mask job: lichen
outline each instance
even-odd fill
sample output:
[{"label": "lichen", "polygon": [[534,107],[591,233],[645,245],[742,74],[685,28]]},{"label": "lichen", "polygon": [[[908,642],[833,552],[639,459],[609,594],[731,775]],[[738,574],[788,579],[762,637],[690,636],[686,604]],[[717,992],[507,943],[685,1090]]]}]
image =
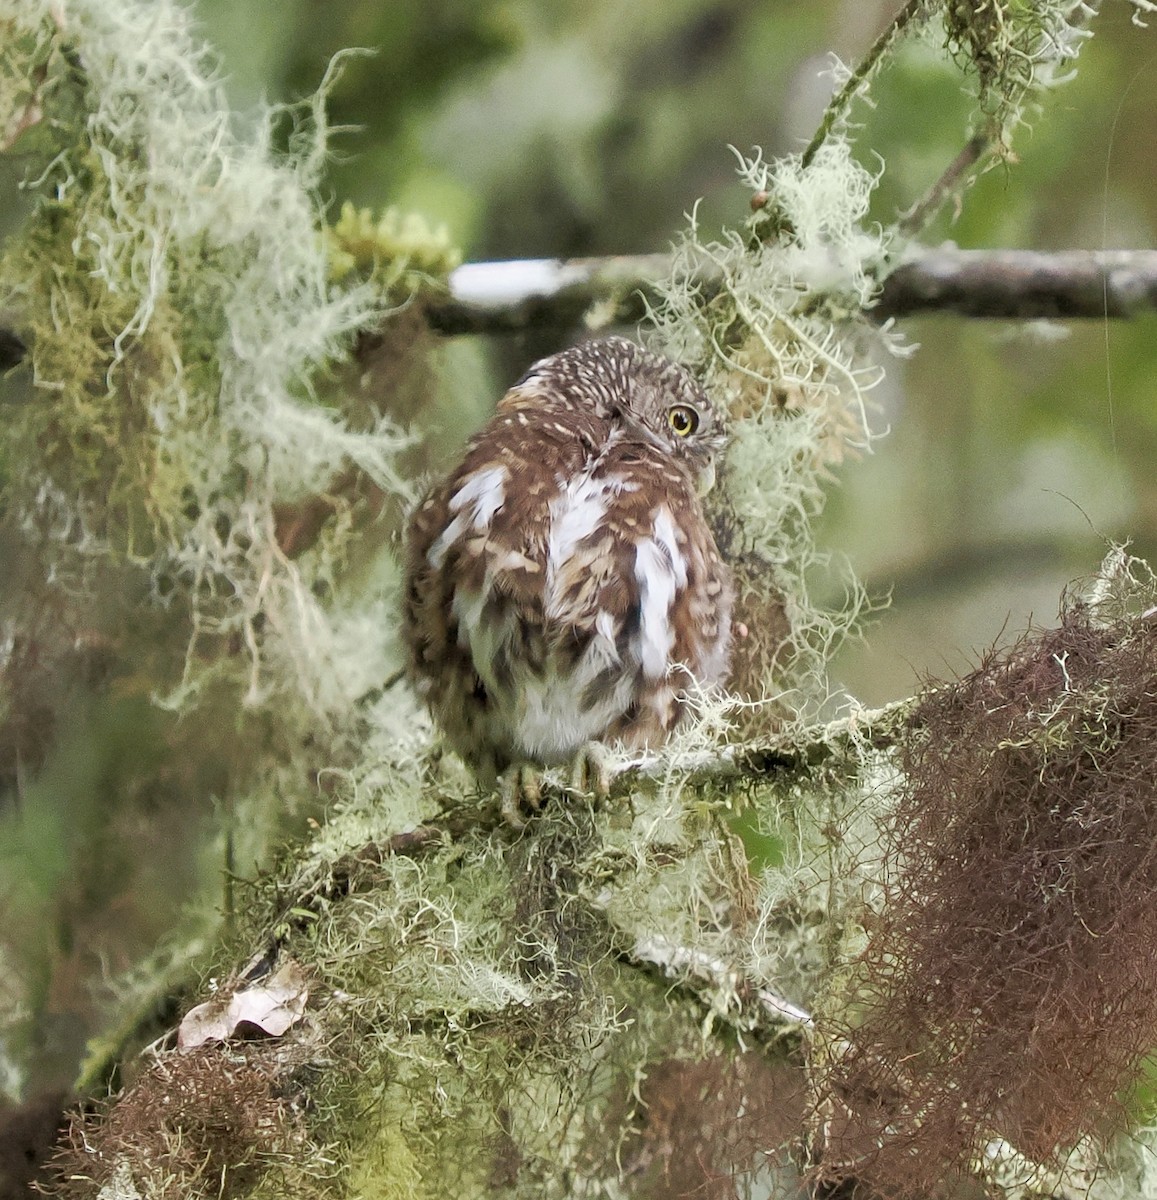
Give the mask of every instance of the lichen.
[{"label": "lichen", "polygon": [[[313,838],[248,887],[215,954],[219,990],[290,955],[310,981],[310,1009],[283,1037],[176,1052],[159,1043],[121,1097],[100,1117],[79,1119],[59,1187],[62,1195],[492,1195],[759,1194],[795,1173],[792,1142],[806,1110],[798,1052],[804,1028],[824,1069],[875,1027],[856,987],[874,963],[917,1011],[928,980],[902,975],[878,930],[908,935],[927,880],[888,873],[917,856],[955,863],[960,816],[938,780],[956,770],[981,814],[1000,806],[984,764],[1013,757],[1029,797],[1095,733],[1090,754],[1123,795],[1141,759],[1114,759],[1113,688],[1086,687],[1080,706],[1059,689],[1071,619],[1054,653],[1034,643],[1011,663],[1044,677],[1050,706],[1023,707],[1010,733],[986,681],[925,699],[924,718],[954,719],[954,743],[861,739],[854,708],[826,727],[829,655],[866,604],[854,580],[836,612],[814,601],[812,571],[825,563],[812,528],[836,468],[872,445],[870,393],[898,339],[863,316],[891,262],[897,234],[868,220],[878,172],[856,161],[844,113],[804,155],[741,161],[741,179],[760,199],[757,221],[705,243],[693,221],[651,319],[655,344],[694,368],[733,424],[732,445],[712,516],[738,581],[734,695],[691,697],[695,716],[658,755],[611,756],[624,781],[600,804],[548,772],[547,805],[517,832],[437,739],[397,672],[398,565],[387,549],[423,463],[399,422],[414,402],[403,381],[377,396],[349,387],[354,338],[378,339],[382,359],[425,353],[407,297],[454,260],[442,237],[399,217],[346,212],[327,233],[315,195],[325,151],[324,94],[296,110],[289,154],[274,152],[270,113],[243,135],[227,111],[213,65],[172,0],[7,0],[0,13],[0,128],[35,160],[30,221],[5,247],[0,285],[28,326],[36,399],[4,426],[9,498],[44,557],[46,587],[140,597],[152,615],[172,615],[182,667],[148,674],[156,698],[186,714],[200,701],[261,718],[263,735],[231,746],[256,760],[235,791],[234,853],[248,864],[274,833],[256,814],[298,804],[317,780],[331,804]],[[950,5],[952,43],[980,67],[983,113],[1005,133],[1076,48],[1084,5]],[[1110,610],[1133,593],[1107,582],[1082,632],[1108,656],[1141,643]],[[955,956],[965,935],[930,957],[967,991],[984,983]],[[907,1049],[934,1054],[883,1005],[875,1022]],[[774,1080],[793,1119],[785,1129],[759,1099]],[[690,281],[706,256],[721,286],[707,298]],[[1025,880],[1005,862],[990,877],[1015,891]],[[947,1163],[972,1166],[975,1137]],[[1017,1152],[1050,1148],[1018,1131]],[[820,1035],[805,1008],[822,996]],[[944,829],[918,840],[930,812]]]},{"label": "lichen", "polygon": [[[749,702],[791,697],[786,707],[806,723],[828,699],[826,662],[866,606],[864,594],[849,578],[844,609],[829,611],[811,601],[812,572],[828,563],[811,533],[834,469],[849,452],[864,452],[872,442],[868,395],[883,375],[865,351],[870,343],[900,351],[897,339],[871,331],[862,314],[874,293],[892,235],[865,222],[876,177],[853,158],[848,140],[833,136],[806,169],[797,155],[768,164],[758,156],[741,162],[740,177],[774,209],[776,236],[755,242],[736,231],[704,244],[694,223],[676,251],[672,275],[651,315],[655,339],[667,352],[694,364],[731,420],[731,440],[715,519],[736,574],[738,595],[733,690]],[[711,262],[721,281],[717,296],[705,303],[689,281],[703,258]],[[784,719],[784,705],[764,709],[764,722]],[[759,710],[748,710],[747,730],[760,721]]]},{"label": "lichen", "polygon": [[976,74],[978,104],[996,141],[1007,151],[1015,129],[1037,105],[1042,92],[1067,80],[1083,43],[1093,35],[1087,24],[1096,14],[1100,4],[1077,0],[1050,0],[1044,3],[1023,3],[1018,0],[986,0],[982,3],[947,0],[943,10],[949,49]]},{"label": "lichen", "polygon": [[[248,662],[247,703],[290,691],[317,714],[333,713],[352,700],[335,663],[343,638],[315,591],[338,547],[291,562],[274,538],[276,507],[326,491],[350,465],[388,494],[407,494],[395,461],[408,440],[386,415],[355,426],[318,389],[319,372],[347,353],[352,334],[377,323],[387,301],[371,284],[332,287],[314,191],[324,157],[325,127],[320,100],[299,113],[293,153],[278,157],[267,118],[247,137],[236,132],[210,58],[192,37],[186,15],[170,3],[109,5],[79,2],[57,7],[21,3],[4,11],[4,79],[43,79],[37,94],[49,143],[27,188],[38,199],[26,227],[5,245],[0,284],[31,336],[37,400],[5,425],[5,457],[22,465],[9,483],[31,527],[47,533],[60,560],[73,559],[80,575],[111,556],[147,572],[157,603],[187,605],[191,630],[181,685],[169,693],[172,704],[188,704],[209,676],[232,668],[221,648],[236,640]],[[391,650],[372,642],[359,648],[358,662],[371,651],[385,674]],[[12,122],[30,101],[16,90],[0,123]]]}]

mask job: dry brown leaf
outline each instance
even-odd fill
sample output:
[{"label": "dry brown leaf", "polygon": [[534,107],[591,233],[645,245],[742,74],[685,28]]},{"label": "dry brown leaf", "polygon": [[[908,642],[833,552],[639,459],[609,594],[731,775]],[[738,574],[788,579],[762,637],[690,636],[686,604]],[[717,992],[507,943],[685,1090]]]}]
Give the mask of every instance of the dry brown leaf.
[{"label": "dry brown leaf", "polygon": [[194,1007],[182,1019],[178,1032],[178,1049],[188,1052],[210,1041],[226,1041],[236,1036],[240,1025],[253,1026],[274,1037],[280,1037],[303,1016],[308,998],[308,986],[302,969],[295,961],[289,960],[261,982],[233,993],[230,997],[220,996]]}]

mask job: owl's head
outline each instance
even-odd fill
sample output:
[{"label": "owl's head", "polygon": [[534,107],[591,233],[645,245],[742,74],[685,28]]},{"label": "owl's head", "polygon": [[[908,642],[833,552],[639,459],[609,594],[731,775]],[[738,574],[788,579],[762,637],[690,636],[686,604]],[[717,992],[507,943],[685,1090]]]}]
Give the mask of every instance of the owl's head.
[{"label": "owl's head", "polygon": [[619,336],[589,341],[543,359],[533,365],[514,388],[547,393],[599,417],[623,425],[681,459],[693,473],[701,477],[712,475],[714,458],[727,442],[721,419],[702,388],[686,368]]}]

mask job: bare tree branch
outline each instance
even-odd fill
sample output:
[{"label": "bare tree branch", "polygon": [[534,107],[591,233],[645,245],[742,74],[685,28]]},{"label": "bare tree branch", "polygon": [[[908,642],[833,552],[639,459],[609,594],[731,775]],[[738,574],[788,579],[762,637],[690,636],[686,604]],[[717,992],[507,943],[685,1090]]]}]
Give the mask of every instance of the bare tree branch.
[{"label": "bare tree branch", "polygon": [[[1126,318],[1157,310],[1157,251],[977,251],[947,247],[929,251],[898,267],[885,280],[873,314],[881,319],[941,311],[972,317],[1026,320],[1045,318],[1079,319]],[[545,327],[568,327],[592,316],[601,324],[638,322],[645,314],[645,301],[655,299],[657,283],[669,274],[669,262],[663,254],[601,258],[473,263],[461,267],[451,276],[449,297],[428,303],[428,316],[434,328],[445,334],[500,334]],[[708,295],[716,281],[710,264],[703,263],[699,282]]]},{"label": "bare tree branch", "polygon": [[873,311],[881,316],[908,316],[931,311],[951,312],[963,316],[1013,319],[1130,317],[1157,310],[1157,250],[1105,251],[1074,250],[1050,253],[1017,250],[969,251],[945,248],[928,252],[896,269],[885,281],[879,303]]},{"label": "bare tree branch", "polygon": [[[926,252],[896,268],[883,282],[879,301],[871,311],[879,319],[943,312],[969,317],[1012,320],[1129,318],[1157,310],[1157,250],[1039,252],[1014,250],[962,250],[946,247]],[[448,295],[423,301],[430,325],[442,335],[499,335],[545,328],[568,328],[586,323],[601,327],[638,322],[646,315],[646,302],[656,300],[658,283],[668,277],[671,263],[664,254],[596,258],[517,260],[465,264],[452,273]],[[0,369],[15,365],[25,352],[19,337],[8,329],[0,328]],[[718,282],[712,265],[704,261],[697,279],[707,296]]]},{"label": "bare tree branch", "polygon": [[500,334],[545,327],[564,327],[582,324],[592,310],[597,308],[603,324],[631,323],[645,315],[645,300],[656,297],[656,285],[670,274],[670,262],[666,255],[653,254],[599,258],[519,260],[465,264],[450,274],[450,295],[444,300],[427,301],[426,312],[432,326],[442,334]]},{"label": "bare tree branch", "polygon": [[993,139],[985,133],[972,136],[924,196],[899,220],[898,229],[906,236],[914,236],[925,228],[949,199],[955,197],[958,210],[962,203],[960,195],[976,172],[977,166],[993,149]]}]

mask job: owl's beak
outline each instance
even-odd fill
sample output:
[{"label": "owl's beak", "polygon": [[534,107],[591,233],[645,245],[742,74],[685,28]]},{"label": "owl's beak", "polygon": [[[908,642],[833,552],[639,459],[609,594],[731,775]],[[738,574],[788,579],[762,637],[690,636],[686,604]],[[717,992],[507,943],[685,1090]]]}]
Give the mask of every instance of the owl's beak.
[{"label": "owl's beak", "polygon": [[713,488],[716,481],[716,474],[714,457],[708,459],[697,475],[696,484],[696,492],[699,497],[705,497]]}]

